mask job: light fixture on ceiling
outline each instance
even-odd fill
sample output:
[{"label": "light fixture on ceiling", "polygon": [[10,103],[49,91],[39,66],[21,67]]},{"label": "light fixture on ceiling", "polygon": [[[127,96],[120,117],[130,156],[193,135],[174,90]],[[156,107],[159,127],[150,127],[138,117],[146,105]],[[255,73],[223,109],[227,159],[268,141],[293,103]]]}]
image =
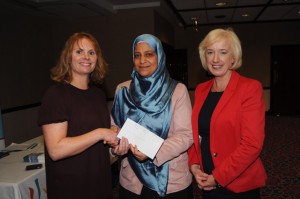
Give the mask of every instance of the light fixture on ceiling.
[{"label": "light fixture on ceiling", "polygon": [[227,2],[217,2],[215,5],[220,7],[228,5],[227,4]]},{"label": "light fixture on ceiling", "polygon": [[193,22],[195,26],[195,31],[198,32],[199,30],[199,17],[191,17],[191,19]]},{"label": "light fixture on ceiling", "polygon": [[241,15],[243,16],[241,17],[247,17],[251,16],[247,13],[245,13]]}]

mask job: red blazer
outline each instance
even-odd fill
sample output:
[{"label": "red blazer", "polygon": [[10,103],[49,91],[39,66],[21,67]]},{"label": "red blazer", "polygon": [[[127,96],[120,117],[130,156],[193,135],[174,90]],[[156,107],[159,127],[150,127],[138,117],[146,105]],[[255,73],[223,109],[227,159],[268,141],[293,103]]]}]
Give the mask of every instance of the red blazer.
[{"label": "red blazer", "polygon": [[[229,83],[214,111],[211,118],[210,129],[210,148],[212,157],[215,167],[213,171],[213,176],[220,185],[234,192],[242,192],[261,187],[265,185],[267,176],[262,163],[259,157],[263,146],[265,121],[265,107],[262,95],[262,86],[258,81],[244,77],[234,71],[231,76]],[[188,152],[189,156],[189,165],[198,164],[202,168],[202,164],[201,151],[199,142],[198,125],[198,118],[200,110],[213,84],[213,80],[208,81],[198,85],[195,91],[195,96],[194,105],[192,113],[192,126],[194,143]]]}]

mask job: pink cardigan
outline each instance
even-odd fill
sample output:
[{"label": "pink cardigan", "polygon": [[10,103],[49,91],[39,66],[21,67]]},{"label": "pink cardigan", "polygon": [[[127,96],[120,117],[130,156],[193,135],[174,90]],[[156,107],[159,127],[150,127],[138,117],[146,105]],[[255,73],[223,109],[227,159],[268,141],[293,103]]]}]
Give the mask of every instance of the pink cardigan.
[{"label": "pink cardigan", "polygon": [[[266,173],[259,157],[263,146],[264,137],[265,113],[265,108],[262,93],[262,89],[261,85],[258,81],[241,76],[237,72],[233,72],[229,83],[214,111],[211,119],[210,128],[210,145],[211,153],[215,168],[212,174],[220,185],[234,192],[242,192],[264,186],[266,182]],[[199,142],[198,125],[198,116],[201,108],[208,94],[213,83],[213,79],[197,86],[195,93],[195,101],[192,114],[192,123],[194,143],[189,152],[189,165],[198,164],[202,167],[201,154]]]},{"label": "pink cardigan", "polygon": [[[154,159],[154,164],[158,166],[162,165],[166,162],[169,162],[169,176],[168,183],[167,194],[180,191],[186,188],[191,184],[192,180],[192,176],[189,170],[188,162],[188,158],[187,149],[191,146],[193,142],[191,124],[191,113],[192,109],[189,94],[186,88],[183,83],[178,83],[173,94],[172,99],[172,117],[168,137],[163,144],[156,155]],[[136,176],[128,162],[127,158],[124,158],[121,163],[120,180],[120,184],[125,188],[133,193],[140,194],[143,186]],[[124,86],[129,87],[130,81],[127,81],[118,85],[117,90]],[[112,121],[112,122],[114,126],[114,122]]]}]

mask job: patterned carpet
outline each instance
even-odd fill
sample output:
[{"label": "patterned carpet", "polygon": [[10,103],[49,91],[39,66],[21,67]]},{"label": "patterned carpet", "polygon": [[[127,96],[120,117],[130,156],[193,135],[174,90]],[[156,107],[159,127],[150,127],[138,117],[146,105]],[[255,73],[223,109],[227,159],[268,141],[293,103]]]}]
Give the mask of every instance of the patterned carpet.
[{"label": "patterned carpet", "polygon": [[267,186],[263,188],[261,193],[262,199],[300,199],[300,117],[282,116],[266,116],[266,135],[263,153],[262,154],[262,159],[264,163],[268,176]]}]

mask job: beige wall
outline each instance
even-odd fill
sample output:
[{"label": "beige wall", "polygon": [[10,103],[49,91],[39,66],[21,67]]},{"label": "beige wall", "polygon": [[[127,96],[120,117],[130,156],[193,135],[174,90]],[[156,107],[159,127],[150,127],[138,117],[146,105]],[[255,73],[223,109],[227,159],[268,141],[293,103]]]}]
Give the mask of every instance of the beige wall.
[{"label": "beige wall", "polygon": [[[188,53],[188,85],[192,90],[199,83],[208,79],[205,72],[201,67],[198,52],[198,45],[208,31],[216,27],[200,26],[200,33],[191,28],[185,29],[175,27],[155,11],[149,8],[141,9],[124,10],[113,16],[105,17],[96,17],[70,21],[56,20],[26,16],[16,17],[0,17],[1,26],[0,37],[1,46],[0,51],[1,64],[0,69],[0,105],[3,110],[40,102],[44,92],[50,86],[49,70],[56,62],[66,39],[74,32],[81,31],[86,31],[91,33],[98,39],[110,68],[110,73],[104,84],[108,97],[112,98],[117,84],[130,78],[132,67],[132,43],[135,37],[144,33],[156,34],[160,39],[178,49],[186,48]],[[262,82],[263,87],[270,88],[270,49],[272,45],[295,44],[300,44],[300,22],[292,22],[233,25],[242,42],[243,50],[243,65],[240,70],[241,74],[257,79]],[[11,135],[12,140],[22,135],[25,140],[24,133],[31,137],[29,130],[24,131],[24,126],[29,127],[34,126],[37,113],[29,111],[25,116],[15,117],[8,113],[4,114],[4,123],[5,133]],[[267,88],[264,93],[267,106],[269,106],[269,97],[270,93]],[[16,123],[15,128],[9,127]],[[32,132],[40,131],[33,128]],[[26,120],[21,119],[26,116]]]}]

